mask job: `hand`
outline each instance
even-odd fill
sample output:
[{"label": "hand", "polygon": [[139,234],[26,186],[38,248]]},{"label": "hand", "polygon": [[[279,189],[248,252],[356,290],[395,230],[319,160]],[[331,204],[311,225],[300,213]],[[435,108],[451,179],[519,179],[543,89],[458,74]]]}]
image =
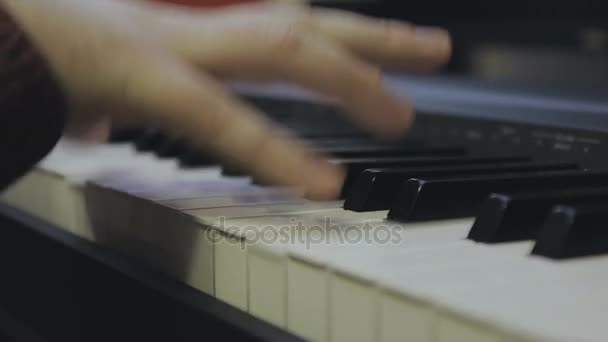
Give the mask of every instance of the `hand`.
[{"label": "hand", "polygon": [[345,109],[351,120],[379,137],[399,136],[412,125],[413,117],[412,105],[390,93],[382,82],[381,68],[396,68],[406,71],[428,72],[445,63],[450,56],[450,38],[443,30],[417,27],[403,23],[372,19],[351,13],[307,8],[299,5],[279,5],[268,3],[199,10],[132,0],[2,0],[30,35],[47,59],[69,98],[69,127],[94,126],[105,117],[101,113],[111,113],[113,120],[158,125],[184,136],[197,146],[248,172],[265,183],[301,189],[306,197],[313,199],[333,199],[339,192],[343,177],[342,171],[308,149],[296,139],[266,122],[263,115],[242,102],[221,84],[226,80],[290,82],[326,97]]}]

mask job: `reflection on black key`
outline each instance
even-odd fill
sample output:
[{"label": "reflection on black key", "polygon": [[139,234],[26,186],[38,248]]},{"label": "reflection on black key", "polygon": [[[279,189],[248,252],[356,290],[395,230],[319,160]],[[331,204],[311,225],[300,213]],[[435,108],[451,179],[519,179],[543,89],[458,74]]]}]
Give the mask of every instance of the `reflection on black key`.
[{"label": "reflection on black key", "polygon": [[354,183],[364,170],[368,169],[385,168],[402,168],[425,167],[438,166],[461,165],[489,164],[493,163],[510,162],[525,162],[530,160],[529,158],[520,156],[494,157],[468,157],[452,156],[448,157],[438,156],[418,156],[414,157],[392,158],[365,158],[336,160],[335,163],[340,164],[346,168],[347,172],[342,191],[342,198],[345,198],[350,192]]},{"label": "reflection on black key", "polygon": [[608,202],[608,187],[606,188],[575,188],[542,192],[510,194],[492,194],[483,204],[469,234],[468,238],[479,242],[494,243],[534,239],[551,208],[557,205],[577,205],[604,201]]},{"label": "reflection on black key", "polygon": [[302,139],[313,148],[319,150],[331,148],[351,148],[355,149],[359,148],[382,147],[419,148],[427,146],[422,141],[409,139],[396,142],[385,142],[368,139],[364,137],[357,137],[351,136],[337,137],[334,136],[330,137]]},{"label": "reflection on black key", "polygon": [[357,146],[327,147],[315,149],[319,152],[335,158],[341,158],[345,159],[354,158],[367,158],[390,157],[402,157],[425,156],[461,156],[466,154],[466,150],[462,148],[448,147],[416,147],[392,145],[382,146],[369,145],[367,146]]},{"label": "reflection on black key", "polygon": [[348,146],[369,146],[371,145],[376,146],[376,144],[373,144],[369,141],[360,137],[335,137],[326,137],[302,139],[313,148],[329,148],[336,147],[336,148]]},{"label": "reflection on black key", "polygon": [[492,193],[510,191],[514,192],[547,190],[571,187],[588,187],[608,185],[608,172],[572,171],[556,171],[554,172],[542,172],[527,174],[516,174],[459,178],[435,179],[430,178],[416,179],[411,179],[405,182],[397,195],[388,215],[389,219],[400,221],[411,221],[476,216],[480,205]]},{"label": "reflection on black key", "polygon": [[540,162],[536,163],[507,163],[430,167],[417,168],[371,169],[365,170],[358,178],[347,197],[344,204],[344,209],[359,212],[389,209],[392,202],[402,183],[410,178],[439,177],[445,177],[498,174],[503,173],[516,173],[563,170],[572,170],[577,169],[577,165],[573,163],[547,162]]},{"label": "reflection on black key", "polygon": [[608,221],[608,202],[591,205],[571,206],[556,206],[550,213],[539,232],[532,254],[555,259],[561,259],[590,256],[608,253],[608,229],[605,228]]}]

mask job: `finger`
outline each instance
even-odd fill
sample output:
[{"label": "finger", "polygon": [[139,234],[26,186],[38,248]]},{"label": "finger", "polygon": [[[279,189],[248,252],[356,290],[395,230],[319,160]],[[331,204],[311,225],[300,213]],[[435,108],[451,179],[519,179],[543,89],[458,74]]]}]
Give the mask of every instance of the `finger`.
[{"label": "finger", "polygon": [[316,8],[298,3],[286,3],[270,1],[233,6],[212,11],[194,12],[186,12],[182,11],[168,15],[158,14],[154,19],[161,27],[180,32],[196,30],[200,34],[217,29],[216,34],[221,34],[223,30],[237,29],[256,30],[260,27],[269,27],[286,24],[317,32],[337,41],[362,58],[381,66],[414,72],[418,71],[423,72],[433,70],[444,65],[451,56],[452,50],[450,34],[442,28],[417,26],[407,22],[367,16],[353,12],[327,8]]},{"label": "finger", "polygon": [[389,138],[402,135],[413,123],[413,109],[411,103],[402,96],[397,96],[384,84],[381,72],[375,67],[360,60],[339,45],[321,36],[308,34],[297,26],[281,22],[255,29],[244,30],[224,31],[221,39],[211,37],[209,32],[199,34],[197,30],[175,33],[175,40],[180,39],[179,45],[180,53],[205,69],[221,76],[234,79],[268,80],[293,83],[329,99],[344,109],[343,113],[365,130],[373,133],[382,138]]},{"label": "finger", "polygon": [[448,32],[440,28],[416,26],[410,23],[394,20],[374,18],[350,12],[327,9],[315,9],[310,16],[311,26],[316,30],[337,40],[362,57],[375,63],[392,68],[397,68],[410,71],[429,71],[442,66],[451,58],[451,40]]},{"label": "finger", "polygon": [[222,160],[243,170],[266,184],[273,184],[297,189],[310,199],[334,199],[338,194],[342,184],[343,176],[342,171],[313,153],[297,140],[289,138],[266,121],[260,113],[240,102],[213,80],[183,65],[168,59],[154,59],[150,58],[138,58],[133,64],[126,82],[123,104],[137,115],[137,119],[161,126],[178,133],[194,145],[215,155]]}]

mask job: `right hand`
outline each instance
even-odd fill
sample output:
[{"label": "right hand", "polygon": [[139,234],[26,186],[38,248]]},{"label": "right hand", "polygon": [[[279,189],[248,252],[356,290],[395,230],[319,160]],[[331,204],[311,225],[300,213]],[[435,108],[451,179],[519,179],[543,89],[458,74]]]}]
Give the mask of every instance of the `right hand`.
[{"label": "right hand", "polygon": [[111,121],[125,121],[161,126],[187,138],[191,143],[248,172],[265,183],[301,189],[306,197],[313,199],[332,199],[339,193],[344,171],[312,152],[296,139],[277,131],[254,109],[240,101],[220,83],[225,80],[268,81],[290,82],[325,96],[344,108],[350,119],[380,138],[400,136],[412,125],[413,105],[389,92],[382,81],[381,68],[392,68],[407,71],[431,71],[446,62],[450,55],[450,40],[447,33],[440,29],[424,30],[408,24],[371,18],[334,10],[311,9],[305,6],[266,3],[200,10],[133,0],[1,0],[28,32],[49,62],[70,100],[69,127],[93,127],[106,118],[103,113],[112,113]]}]

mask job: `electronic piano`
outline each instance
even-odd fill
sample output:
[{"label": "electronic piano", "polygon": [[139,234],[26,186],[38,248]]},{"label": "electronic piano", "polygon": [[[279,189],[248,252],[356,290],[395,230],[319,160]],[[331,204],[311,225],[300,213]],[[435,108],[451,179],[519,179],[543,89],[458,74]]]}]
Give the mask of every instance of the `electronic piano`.
[{"label": "electronic piano", "polygon": [[88,145],[64,139],[42,162],[4,193],[1,200],[73,235],[129,255],[177,281],[297,337],[311,341],[604,341],[608,333],[608,172],[608,102],[458,80],[401,76],[388,79],[395,90],[416,101],[417,116],[414,128],[399,141],[378,142],[342,120],[336,108],[306,92],[280,85],[260,88],[239,84],[233,86],[242,96],[349,170],[340,198],[324,202],[306,200],[291,190],[261,184],[240,170],[227,166],[156,127],[134,127],[116,131],[107,145]]}]

